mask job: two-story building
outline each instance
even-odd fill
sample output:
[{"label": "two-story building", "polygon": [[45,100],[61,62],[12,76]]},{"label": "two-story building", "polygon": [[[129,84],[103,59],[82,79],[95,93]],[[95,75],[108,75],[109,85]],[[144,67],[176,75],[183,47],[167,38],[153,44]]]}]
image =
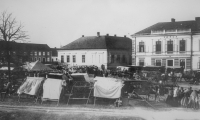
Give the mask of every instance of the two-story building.
[{"label": "two-story building", "polygon": [[107,68],[114,68],[119,65],[127,65],[131,64],[131,51],[132,43],[131,39],[124,36],[125,37],[109,36],[108,34],[102,37],[98,31],[97,36],[84,36],[84,35],[80,38],[70,43],[63,47],[58,50],[58,59],[61,63],[65,63],[71,66],[86,65],[95,65],[99,67],[103,64]]},{"label": "two-story building", "polygon": [[142,66],[147,65],[160,66],[173,67],[175,66],[182,67],[186,70],[195,70],[200,69],[200,17],[196,17],[195,20],[187,21],[175,21],[175,19],[171,19],[171,22],[160,22],[144,29],[132,35],[131,35],[133,39],[132,46],[132,64],[134,65],[138,65]]},{"label": "two-story building", "polygon": [[38,60],[43,63],[50,63],[51,61],[51,51],[50,47],[46,44],[41,44],[25,43],[9,42],[9,49],[7,47],[7,43],[4,41],[0,41],[0,62],[6,62],[6,58],[7,52],[5,51],[9,50],[10,52],[9,52],[11,56],[11,62],[18,61],[16,62],[21,62],[21,63],[29,61],[30,62],[36,61]]}]

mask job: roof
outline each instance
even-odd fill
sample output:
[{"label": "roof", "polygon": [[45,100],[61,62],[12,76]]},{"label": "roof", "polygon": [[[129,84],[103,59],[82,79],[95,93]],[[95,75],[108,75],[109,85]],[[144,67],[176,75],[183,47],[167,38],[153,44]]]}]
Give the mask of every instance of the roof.
[{"label": "roof", "polygon": [[132,45],[132,42],[130,38],[124,37],[108,36],[90,36],[86,37],[82,37],[66,45],[59,49],[64,50],[69,50],[86,49],[131,49]]},{"label": "roof", "polygon": [[51,68],[45,65],[38,61],[33,62],[29,63],[28,63],[23,67],[29,71],[35,71],[48,70],[53,70]]},{"label": "roof", "polygon": [[[10,42],[10,44],[9,44],[11,48],[11,50],[22,51],[50,51],[50,47],[46,44],[40,44],[28,43],[24,43]],[[5,50],[7,46],[6,47],[6,42],[4,41],[0,41],[0,50]]]},{"label": "roof", "polygon": [[139,34],[143,34],[146,35],[151,34],[152,29],[153,31],[162,30],[171,30],[176,29],[180,30],[187,29],[191,29],[191,32],[195,32],[200,31],[200,26],[199,17],[195,18],[199,20],[182,21],[176,21],[176,23],[174,18],[174,22],[160,22],[155,24],[140,31],[136,33],[135,34],[135,35]]}]

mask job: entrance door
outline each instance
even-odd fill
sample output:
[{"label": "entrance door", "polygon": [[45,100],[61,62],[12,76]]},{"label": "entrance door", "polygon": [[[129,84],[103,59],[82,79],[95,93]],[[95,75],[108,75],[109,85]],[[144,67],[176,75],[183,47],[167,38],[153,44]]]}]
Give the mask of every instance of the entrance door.
[{"label": "entrance door", "polygon": [[45,58],[43,58],[43,63],[45,63]]},{"label": "entrance door", "polygon": [[185,59],[180,59],[180,67],[184,69],[185,69]]}]

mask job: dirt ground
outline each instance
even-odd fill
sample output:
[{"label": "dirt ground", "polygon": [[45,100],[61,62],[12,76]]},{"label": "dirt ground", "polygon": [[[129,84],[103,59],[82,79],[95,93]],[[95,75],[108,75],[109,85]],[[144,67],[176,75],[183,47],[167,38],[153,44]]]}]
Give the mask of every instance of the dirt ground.
[{"label": "dirt ground", "polygon": [[[35,103],[29,101],[23,100],[19,103],[15,101],[12,101],[11,99],[4,102],[0,102],[0,120],[56,120],[200,120],[200,110],[196,110],[178,107],[171,107],[164,103],[164,95],[160,102],[150,101],[149,100],[149,104],[143,100],[139,100],[131,99],[129,101],[129,105],[125,106],[116,107],[112,104],[105,104],[101,102],[100,102],[94,106],[93,104],[83,105],[85,104],[72,104],[68,105],[60,103],[58,107],[55,102],[48,102],[43,104]],[[152,98],[150,99],[153,99],[153,95]],[[152,106],[148,105],[151,104]]]},{"label": "dirt ground", "polygon": [[160,109],[156,109],[141,107],[130,107],[112,108],[108,109],[102,108],[97,108],[98,107],[97,105],[96,108],[87,107],[78,107],[74,106],[62,107],[51,107],[29,106],[22,106],[24,107],[19,106],[1,105],[0,108],[0,119],[3,120],[26,120],[24,119],[33,120],[63,120],[67,119],[76,120],[125,120],[200,120],[200,112],[199,110],[195,110],[182,108],[176,108]]}]

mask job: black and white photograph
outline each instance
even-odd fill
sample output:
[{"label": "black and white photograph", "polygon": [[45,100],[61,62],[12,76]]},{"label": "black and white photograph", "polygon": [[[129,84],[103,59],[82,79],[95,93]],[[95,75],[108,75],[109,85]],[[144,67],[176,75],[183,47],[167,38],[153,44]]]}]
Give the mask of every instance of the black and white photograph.
[{"label": "black and white photograph", "polygon": [[200,0],[0,0],[0,120],[200,120]]}]

